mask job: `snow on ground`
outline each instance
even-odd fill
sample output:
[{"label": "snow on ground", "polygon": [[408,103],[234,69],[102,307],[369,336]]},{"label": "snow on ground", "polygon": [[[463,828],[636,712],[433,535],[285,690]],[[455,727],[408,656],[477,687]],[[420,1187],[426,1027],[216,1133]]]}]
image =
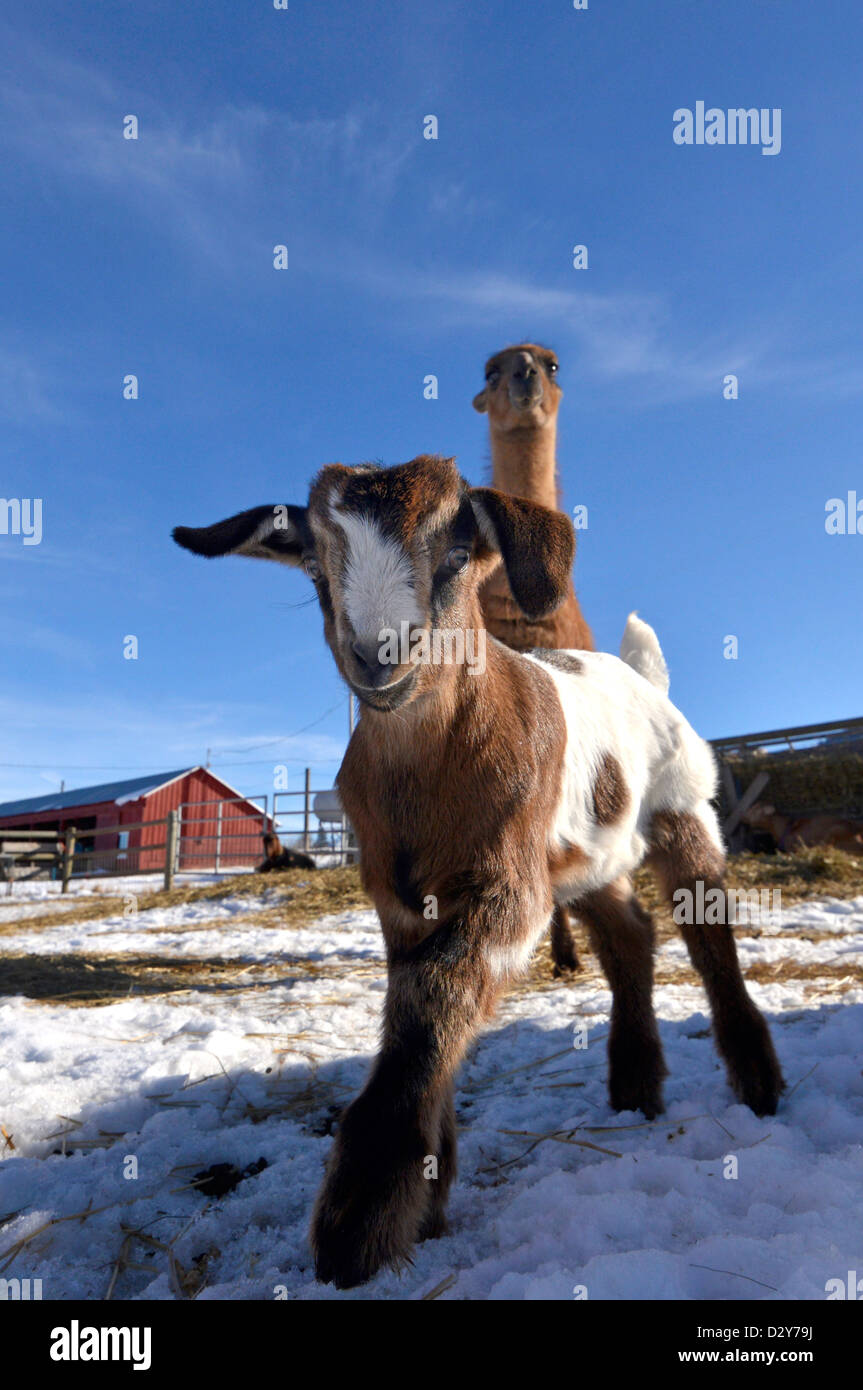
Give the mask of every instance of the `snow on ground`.
[{"label": "snow on ground", "polygon": [[[863,977],[863,899],[790,907],[777,930],[740,937],[743,964],[783,961],[783,980],[749,986],[770,1021],[789,1087],[776,1118],[761,1121],[733,1100],[711,1044],[703,992],[686,978],[656,988],[656,1007],[670,1073],[662,1122],[610,1111],[605,1092],[609,991],[593,969],[574,983],[521,989],[508,995],[462,1067],[458,1093],[461,1173],[450,1204],[451,1234],[417,1248],[414,1268],[342,1295],[314,1283],[307,1242],[308,1213],[322,1174],[335,1112],[359,1089],[375,1047],[385,980],[375,914],[358,910],[291,929],[254,920],[269,904],[266,896],[198,903],[80,922],[64,909],[55,925],[0,937],[0,954],[41,958],[55,953],[97,963],[100,955],[249,962],[256,972],[204,976],[177,993],[133,993],[105,1006],[72,1008],[19,996],[0,998],[0,1122],[13,1144],[0,1168],[0,1276],[43,1279],[43,1298],[104,1298],[122,1249],[133,1266],[119,1268],[114,1298],[175,1298],[178,1279],[202,1298],[270,1298],[282,1286],[291,1298],[417,1299],[448,1280],[442,1299],[570,1299],[584,1285],[590,1298],[823,1299],[826,1281],[863,1267]],[[223,1198],[206,1198],[187,1185],[197,1171],[223,1161],[243,1168],[261,1156],[270,1165]],[[659,949],[660,978],[684,956],[673,940]],[[572,1046],[579,1022],[588,1028],[587,1049]],[[91,1207],[86,1219],[56,1222]]]}]

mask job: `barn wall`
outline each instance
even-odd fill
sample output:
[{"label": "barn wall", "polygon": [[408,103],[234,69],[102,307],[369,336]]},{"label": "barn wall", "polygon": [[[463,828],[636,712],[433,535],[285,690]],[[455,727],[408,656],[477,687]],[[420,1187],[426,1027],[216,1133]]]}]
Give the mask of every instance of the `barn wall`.
[{"label": "barn wall", "polygon": [[[166,817],[185,803],[197,803],[182,812],[179,865],[180,869],[212,869],[215,865],[219,802],[236,797],[232,789],[204,768],[194,770],[156,790],[120,805],[110,801],[0,818],[0,828],[66,828],[91,823],[81,837],[96,851],[96,858],[88,861],[88,869],[121,870],[125,862],[129,872],[143,871],[154,872],[164,869],[164,846],[166,839]],[[251,801],[236,801],[223,805],[220,864],[225,867],[255,865],[262,857],[261,832],[270,827]],[[117,861],[118,832],[99,834],[99,827],[134,825],[147,821],[159,822],[130,832],[126,860]]]},{"label": "barn wall", "polygon": [[262,858],[261,838],[264,827],[261,814],[256,814],[254,803],[243,801],[226,804],[235,795],[224,783],[205,769],[197,769],[182,780],[181,802],[194,804],[184,807],[181,830],[179,869],[210,869],[215,866],[218,837],[218,803],[222,801],[222,830],[220,850],[221,867],[252,865]]}]

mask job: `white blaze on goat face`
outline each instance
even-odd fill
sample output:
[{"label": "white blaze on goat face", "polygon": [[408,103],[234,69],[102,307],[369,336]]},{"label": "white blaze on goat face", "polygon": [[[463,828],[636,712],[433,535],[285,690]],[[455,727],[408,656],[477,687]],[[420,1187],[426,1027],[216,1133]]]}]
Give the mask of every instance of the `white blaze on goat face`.
[{"label": "white blaze on goat face", "polygon": [[343,592],[344,613],[357,637],[380,637],[385,628],[400,631],[402,623],[417,627],[423,627],[424,617],[417,601],[414,572],[410,557],[398,541],[384,534],[375,518],[331,507],[331,515],[343,531],[346,545]]}]

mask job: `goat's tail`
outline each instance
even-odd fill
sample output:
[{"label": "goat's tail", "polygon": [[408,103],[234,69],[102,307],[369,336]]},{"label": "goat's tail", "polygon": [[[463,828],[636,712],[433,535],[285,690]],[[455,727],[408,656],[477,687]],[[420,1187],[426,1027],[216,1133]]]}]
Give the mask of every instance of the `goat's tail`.
[{"label": "goat's tail", "polygon": [[628,618],[620,646],[620,655],[623,661],[630,666],[664,694],[668,694],[670,683],[669,671],[656,634],[651,626],[639,618],[634,610]]}]

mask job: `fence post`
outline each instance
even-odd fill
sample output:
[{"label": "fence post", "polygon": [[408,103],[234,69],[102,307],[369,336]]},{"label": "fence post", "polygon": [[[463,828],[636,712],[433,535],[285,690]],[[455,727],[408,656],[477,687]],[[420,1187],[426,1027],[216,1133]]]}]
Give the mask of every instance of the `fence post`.
[{"label": "fence post", "polygon": [[310,768],[306,767],[305,771],[304,816],[303,847],[306,852],[309,848],[310,820]]},{"label": "fence post", "polygon": [[178,813],[175,809],[170,811],[166,819],[166,841],[164,879],[164,890],[168,892],[173,886],[177,844]]},{"label": "fence post", "polygon": [[69,827],[65,833],[65,846],[63,860],[62,883],[61,893],[67,893],[71,875],[76,839],[76,827]]},{"label": "fence post", "polygon": [[220,867],[223,813],[223,801],[219,800],[217,808],[216,847],[215,852],[215,872],[219,873]]}]

